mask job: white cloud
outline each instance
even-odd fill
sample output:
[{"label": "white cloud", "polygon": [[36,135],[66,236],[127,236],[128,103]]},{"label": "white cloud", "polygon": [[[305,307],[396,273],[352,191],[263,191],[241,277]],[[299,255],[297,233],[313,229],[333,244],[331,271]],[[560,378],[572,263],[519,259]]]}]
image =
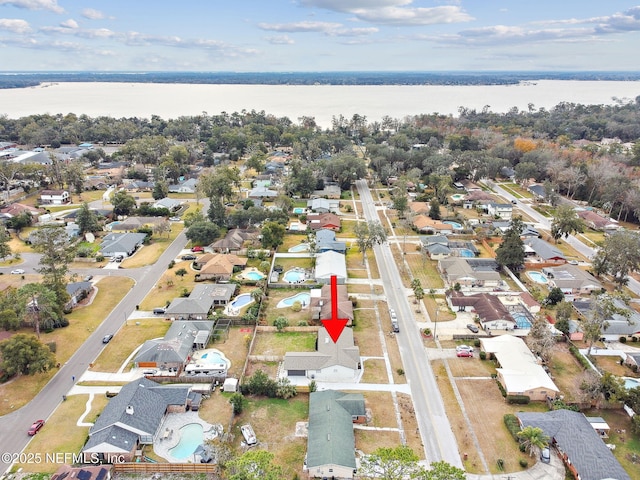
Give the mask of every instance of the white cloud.
[{"label": "white cloud", "polygon": [[19,34],[23,34],[27,33],[31,31],[29,24],[25,20],[19,19],[0,19],[0,30],[4,30]]},{"label": "white cloud", "polygon": [[321,33],[330,36],[352,36],[369,35],[378,31],[376,27],[362,28],[348,28],[339,23],[303,21],[298,22],[279,24],[272,24],[262,23],[257,26],[264,30],[270,31],[294,33],[306,33],[310,32]]},{"label": "white cloud", "polygon": [[72,29],[76,29],[80,27],[79,26],[78,24],[75,20],[71,19],[69,19],[65,21],[60,23],[60,26],[66,28]]},{"label": "white cloud", "polygon": [[51,11],[55,13],[63,13],[64,9],[57,4],[57,0],[0,0],[0,5],[10,5],[18,8],[22,8],[30,10],[47,10]]},{"label": "white cloud", "polygon": [[85,18],[92,20],[96,20],[105,18],[105,16],[103,12],[91,8],[87,8],[83,10],[82,9],[81,15]]},{"label": "white cloud", "polygon": [[295,43],[293,39],[286,35],[278,35],[280,36],[275,36],[265,37],[265,40],[271,44],[276,45],[291,45]]},{"label": "white cloud", "polygon": [[428,8],[424,7],[415,8],[410,6],[414,0],[301,0],[301,4],[305,6],[321,8],[342,13],[348,13],[353,15],[359,20],[379,24],[388,24],[412,26],[466,22],[474,19],[457,5],[440,6]]}]

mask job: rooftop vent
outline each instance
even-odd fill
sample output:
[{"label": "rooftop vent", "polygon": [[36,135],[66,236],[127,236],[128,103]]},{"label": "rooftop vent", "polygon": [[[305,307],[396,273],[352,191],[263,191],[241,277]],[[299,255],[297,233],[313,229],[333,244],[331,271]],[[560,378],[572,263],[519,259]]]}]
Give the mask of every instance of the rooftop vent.
[{"label": "rooftop vent", "polygon": [[131,415],[135,414],[134,413],[134,409],[132,405],[128,405],[125,410],[126,414]]}]

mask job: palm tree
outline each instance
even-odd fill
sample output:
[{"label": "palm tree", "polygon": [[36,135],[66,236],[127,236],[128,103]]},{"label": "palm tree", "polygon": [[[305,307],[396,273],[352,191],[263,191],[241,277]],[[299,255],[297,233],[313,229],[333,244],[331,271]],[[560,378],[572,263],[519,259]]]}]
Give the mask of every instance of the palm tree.
[{"label": "palm tree", "polygon": [[545,435],[542,429],[538,427],[527,426],[520,431],[518,435],[531,457],[532,457],[540,450],[547,446],[549,441],[549,437]]}]

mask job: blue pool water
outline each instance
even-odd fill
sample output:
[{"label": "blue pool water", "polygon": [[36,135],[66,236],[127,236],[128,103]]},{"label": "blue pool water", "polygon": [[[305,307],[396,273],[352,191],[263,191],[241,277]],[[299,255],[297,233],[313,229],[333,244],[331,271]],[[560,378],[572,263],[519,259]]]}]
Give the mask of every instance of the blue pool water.
[{"label": "blue pool water", "polygon": [[470,258],[476,257],[475,256],[474,252],[469,249],[460,249],[458,250],[460,258],[461,257],[465,257]]},{"label": "blue pool water", "polygon": [[208,364],[209,363],[215,364],[226,363],[226,362],[220,354],[215,352],[208,352],[203,354],[202,354],[200,358],[202,360],[206,360]]},{"label": "blue pool water", "polygon": [[301,244],[294,246],[288,249],[288,252],[293,252],[291,253],[298,252],[302,252],[309,251],[309,244],[305,243],[301,243]]},{"label": "blue pool water", "polygon": [[461,224],[457,222],[451,221],[445,221],[442,223],[447,224],[452,226],[454,230],[462,230],[463,228]]},{"label": "blue pool water", "polygon": [[547,284],[548,280],[546,276],[540,272],[536,271],[528,271],[527,274],[531,280],[537,283],[542,284]]},{"label": "blue pool water", "polygon": [[640,388],[640,381],[639,379],[629,378],[625,378],[625,383],[624,385],[627,390],[630,390],[636,388]]},{"label": "blue pool water", "polygon": [[450,196],[452,197],[451,198],[456,201],[462,200],[465,196],[464,194],[454,194]]},{"label": "blue pool water", "polygon": [[303,281],[304,281],[305,277],[304,273],[300,271],[296,270],[290,270],[284,273],[283,280],[289,283],[297,283]]},{"label": "blue pool water", "polygon": [[251,294],[246,293],[238,296],[231,302],[230,303],[231,306],[235,308],[240,308],[245,306],[253,302],[254,301],[252,297],[251,298]]},{"label": "blue pool water", "polygon": [[296,301],[300,302],[304,306],[308,306],[310,302],[310,293],[299,293],[294,296],[286,298],[282,300],[277,304],[277,308],[282,308],[291,307]]},{"label": "blue pool water", "polygon": [[264,278],[264,276],[262,273],[255,271],[249,271],[251,272],[244,273],[243,276],[247,279],[251,280],[256,281],[260,280]]},{"label": "blue pool water", "polygon": [[305,210],[306,209],[299,207],[297,207],[293,209],[293,213],[296,214],[303,214]]},{"label": "blue pool water", "polygon": [[524,315],[512,314],[514,315],[512,315],[519,329],[527,329],[531,328],[531,323],[528,318]]},{"label": "blue pool water", "polygon": [[177,460],[183,460],[188,459],[203,442],[203,429],[202,425],[195,423],[191,424],[187,424],[180,429],[180,438],[179,442],[176,446],[169,450],[170,455]]}]

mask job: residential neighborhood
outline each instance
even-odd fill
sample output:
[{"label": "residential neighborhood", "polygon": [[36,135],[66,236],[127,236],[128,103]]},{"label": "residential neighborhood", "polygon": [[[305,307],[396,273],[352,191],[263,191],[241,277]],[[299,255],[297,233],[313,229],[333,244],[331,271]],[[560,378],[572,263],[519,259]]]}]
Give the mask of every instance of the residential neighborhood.
[{"label": "residential neighborhood", "polygon": [[[423,478],[440,468],[451,469],[451,478],[640,479],[640,302],[640,222],[631,206],[605,208],[600,199],[608,195],[595,178],[583,177],[580,191],[550,165],[544,170],[520,166],[538,150],[562,158],[582,158],[578,145],[495,136],[494,155],[509,147],[519,163],[478,164],[460,144],[463,133],[439,133],[439,119],[432,118],[433,146],[403,147],[391,130],[371,134],[371,145],[343,132],[324,132],[337,143],[319,150],[264,136],[259,144],[237,150],[213,135],[198,144],[167,136],[132,138],[118,144],[86,140],[58,146],[9,142],[0,163],[0,181],[5,192],[0,240],[0,429],[15,424],[21,440],[5,445],[22,454],[1,465],[10,473],[94,475],[113,478],[170,473],[186,477],[231,478],[247,462],[265,461],[274,478],[383,478],[387,466],[408,457],[406,477]],[[45,448],[77,454],[62,466],[48,461],[34,467],[22,459]],[[54,163],[63,158],[64,174],[39,176],[31,166],[40,147]],[[275,122],[254,113],[243,119],[247,126]],[[438,169],[423,167],[435,158],[442,162]],[[34,352],[27,362],[16,351]],[[478,139],[463,130],[467,143]]]}]

